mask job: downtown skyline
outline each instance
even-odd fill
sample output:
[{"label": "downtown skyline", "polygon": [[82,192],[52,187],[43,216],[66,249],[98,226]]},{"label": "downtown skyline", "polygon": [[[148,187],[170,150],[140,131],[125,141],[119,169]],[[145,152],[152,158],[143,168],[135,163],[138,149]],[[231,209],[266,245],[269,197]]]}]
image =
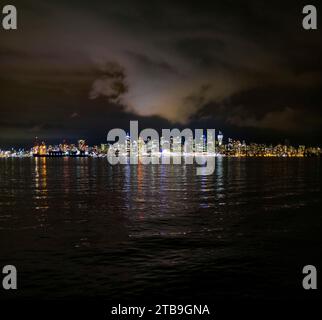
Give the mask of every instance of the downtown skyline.
[{"label": "downtown skyline", "polygon": [[31,157],[98,157],[116,156],[118,157],[147,156],[187,156],[196,155],[238,157],[292,157],[321,156],[322,152],[320,146],[290,145],[288,141],[283,144],[268,144],[249,142],[242,140],[235,140],[231,138],[224,139],[223,133],[219,130],[218,134],[209,133],[211,134],[194,135],[189,138],[181,136],[170,136],[170,139],[161,135],[158,140],[151,138],[144,139],[140,136],[136,139],[132,139],[127,133],[124,142],[118,141],[113,143],[107,142],[93,145],[89,145],[85,139],[80,139],[75,143],[69,143],[65,140],[58,144],[47,144],[42,140],[35,139],[33,147],[25,148],[18,148],[2,149],[0,146],[0,158]]}]

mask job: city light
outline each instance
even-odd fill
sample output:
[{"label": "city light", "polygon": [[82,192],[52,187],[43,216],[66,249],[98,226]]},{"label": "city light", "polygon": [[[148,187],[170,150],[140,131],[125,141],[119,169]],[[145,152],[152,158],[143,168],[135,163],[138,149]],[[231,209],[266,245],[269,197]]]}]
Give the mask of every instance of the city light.
[{"label": "city light", "polygon": [[124,143],[115,143],[113,144],[103,143],[99,146],[89,146],[84,139],[80,139],[76,144],[67,144],[65,141],[58,145],[46,145],[45,141],[39,142],[37,138],[32,149],[20,149],[2,150],[0,147],[0,158],[29,157],[106,157],[112,154],[116,156],[176,156],[180,155],[184,156],[191,155],[219,156],[224,157],[296,157],[321,156],[322,151],[320,147],[307,147],[304,145],[292,146],[288,144],[279,144],[275,145],[271,144],[246,143],[245,141],[235,140],[228,138],[225,144],[223,134],[220,130],[218,136],[210,136],[207,138],[203,135],[185,143],[180,136],[172,137],[169,140],[161,135],[160,141],[151,139],[144,140],[140,136],[137,142],[135,139],[133,142],[128,134]]}]

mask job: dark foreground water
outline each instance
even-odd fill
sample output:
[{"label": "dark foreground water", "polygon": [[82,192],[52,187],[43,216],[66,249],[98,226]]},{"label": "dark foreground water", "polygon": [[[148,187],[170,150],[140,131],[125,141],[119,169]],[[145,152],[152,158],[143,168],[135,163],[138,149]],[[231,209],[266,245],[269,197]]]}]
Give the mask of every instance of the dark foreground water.
[{"label": "dark foreground water", "polygon": [[211,176],[197,176],[195,166],[165,165],[111,166],[103,159],[0,159],[0,267],[10,263],[17,266],[19,290],[13,293],[0,290],[0,298],[92,298],[103,297],[109,299],[152,299],[156,298],[183,299],[283,299],[317,297],[302,289],[302,269],[304,265],[313,264],[322,272],[321,160],[314,158],[299,159],[217,159],[215,174]]}]

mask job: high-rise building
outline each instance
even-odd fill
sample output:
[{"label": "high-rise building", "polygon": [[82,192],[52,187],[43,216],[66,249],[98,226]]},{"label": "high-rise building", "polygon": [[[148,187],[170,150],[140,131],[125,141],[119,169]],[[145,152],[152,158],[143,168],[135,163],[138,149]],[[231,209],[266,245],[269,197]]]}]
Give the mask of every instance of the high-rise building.
[{"label": "high-rise building", "polygon": [[195,152],[198,153],[203,153],[205,148],[205,137],[203,134],[201,135],[200,136],[195,138]]},{"label": "high-rise building", "polygon": [[173,136],[172,145],[172,151],[175,153],[181,153],[182,151],[182,147],[181,136],[175,136],[174,138]]},{"label": "high-rise building", "polygon": [[170,152],[170,141],[164,138],[164,136],[161,136],[160,143],[160,148],[161,152]]},{"label": "high-rise building", "polygon": [[208,130],[210,131],[207,132],[207,153],[215,153],[215,133],[216,132]]},{"label": "high-rise building", "polygon": [[223,141],[223,135],[221,131],[219,131],[218,138],[218,142],[219,146],[221,146]]},{"label": "high-rise building", "polygon": [[126,144],[125,148],[125,152],[128,154],[130,154],[131,146],[131,139],[128,133],[126,136],[126,140],[125,144]]},{"label": "high-rise building", "polygon": [[138,143],[135,139],[131,144],[131,154],[133,155],[137,155],[138,153]]},{"label": "high-rise building", "polygon": [[146,145],[144,141],[140,135],[138,142],[138,152],[140,155],[145,154],[146,154],[147,150],[146,149]]},{"label": "high-rise building", "polygon": [[101,152],[106,153],[108,150],[108,145],[106,144],[101,144]]},{"label": "high-rise building", "polygon": [[78,148],[80,152],[84,152],[86,147],[86,143],[85,140],[79,140],[78,143]]},{"label": "high-rise building", "polygon": [[190,154],[191,153],[194,151],[194,141],[192,136],[191,136],[185,141],[184,146],[184,150],[183,148],[184,153]]},{"label": "high-rise building", "polygon": [[159,153],[160,150],[159,145],[159,141],[157,140],[152,140],[151,143],[152,143],[151,150],[152,154],[156,154]]},{"label": "high-rise building", "polygon": [[47,148],[45,142],[42,142],[40,146],[39,147],[39,155],[46,155],[47,153]]}]

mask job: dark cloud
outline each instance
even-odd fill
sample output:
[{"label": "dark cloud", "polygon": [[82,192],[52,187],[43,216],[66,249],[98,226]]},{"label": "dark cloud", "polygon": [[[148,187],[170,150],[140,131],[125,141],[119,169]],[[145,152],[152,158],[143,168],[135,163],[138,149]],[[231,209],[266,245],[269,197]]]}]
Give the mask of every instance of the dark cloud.
[{"label": "dark cloud", "polygon": [[[321,107],[322,101],[321,88],[293,87],[269,87],[263,86],[239,92],[226,98],[219,102],[209,102],[198,109],[197,113],[190,117],[190,121],[194,122],[194,119],[205,119],[209,122],[213,121],[225,128],[233,134],[242,134],[242,132],[255,132],[262,129],[270,134],[265,139],[265,141],[280,141],[286,137],[292,137],[294,143],[298,142],[307,143],[316,143],[319,139],[321,135],[321,128],[322,120]],[[256,135],[251,139],[260,141]]]},{"label": "dark cloud", "polygon": [[100,73],[99,78],[95,79],[90,92],[89,97],[91,99],[95,99],[101,96],[107,97],[108,101],[116,102],[120,102],[121,97],[128,91],[128,86],[126,82],[126,77],[124,68],[122,66],[115,62],[108,61],[101,65],[100,64],[99,73]]},{"label": "dark cloud", "polygon": [[163,60],[155,59],[144,54],[130,51],[128,51],[129,58],[134,60],[134,61],[147,75],[151,76],[160,76],[160,73],[168,73],[176,75],[180,75],[179,71],[172,65],[169,63]]},{"label": "dark cloud", "polygon": [[[296,143],[302,141],[320,143],[321,114],[322,54],[321,30],[306,31],[301,28],[303,1],[218,1],[98,1],[61,0],[33,1],[26,0],[15,3],[19,12],[18,30],[13,32],[0,31],[2,39],[0,46],[0,85],[1,89],[0,112],[0,145],[15,143],[28,144],[36,134],[50,140],[65,138],[76,139],[80,136],[99,142],[104,141],[107,130],[116,126],[128,127],[129,120],[140,120],[147,127],[174,126],[207,126],[225,130],[227,135],[244,137],[248,139],[271,141],[289,137]],[[314,5],[321,11],[320,3],[313,1]]]}]

